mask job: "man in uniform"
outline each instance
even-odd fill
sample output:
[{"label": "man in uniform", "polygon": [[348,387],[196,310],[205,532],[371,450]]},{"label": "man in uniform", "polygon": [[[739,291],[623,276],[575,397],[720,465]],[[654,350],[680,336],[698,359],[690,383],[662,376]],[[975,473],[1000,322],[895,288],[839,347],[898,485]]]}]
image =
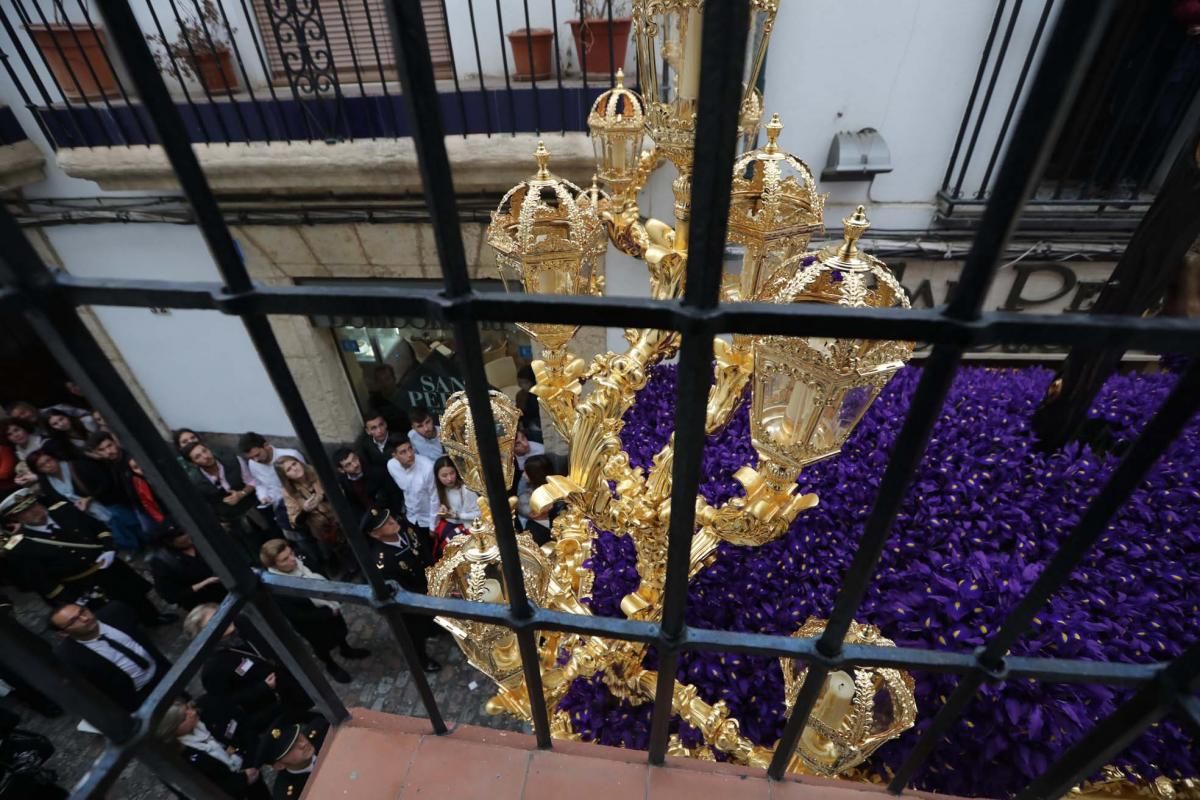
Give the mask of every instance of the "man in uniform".
[{"label": "man in uniform", "polygon": [[[372,508],[361,518],[361,531],[370,538],[373,567],[384,580],[394,580],[407,590],[416,593],[426,594],[428,590],[425,568],[430,564],[427,554],[422,552],[417,543],[419,539],[405,534],[396,518],[386,509]],[[427,654],[426,641],[433,631],[431,617],[417,614],[405,614],[404,618],[420,657],[423,669],[427,674],[441,670],[441,664]]]},{"label": "man in uniform", "polygon": [[269,765],[277,772],[272,793],[273,800],[298,800],[303,792],[316,762],[316,758],[328,730],[328,723],[315,717],[312,722],[305,725],[279,722],[260,737],[256,761],[260,766]]},{"label": "man in uniform", "polygon": [[3,522],[6,539],[3,554],[8,563],[7,571],[21,588],[36,592],[52,605],[61,605],[89,595],[101,596],[106,600],[119,600],[134,610],[143,625],[160,625],[174,620],[177,615],[160,613],[147,596],[151,585],[116,556],[112,535],[96,520],[65,501],[53,503],[49,508],[42,504],[34,490],[27,488],[16,491],[0,504],[0,518]]}]

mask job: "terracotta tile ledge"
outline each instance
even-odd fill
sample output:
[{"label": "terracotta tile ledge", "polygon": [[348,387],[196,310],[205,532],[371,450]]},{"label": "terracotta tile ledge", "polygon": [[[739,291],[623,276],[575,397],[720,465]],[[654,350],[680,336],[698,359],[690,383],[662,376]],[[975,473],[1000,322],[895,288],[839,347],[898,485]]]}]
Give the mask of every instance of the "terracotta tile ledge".
[{"label": "terracotta tile ledge", "polygon": [[[415,800],[422,798],[451,800],[685,800],[883,800],[884,788],[809,777],[772,783],[760,771],[732,765],[669,757],[665,767],[650,768],[643,752],[581,743],[556,741],[551,751],[538,750],[533,736],[464,725],[441,737],[431,734],[428,720],[397,716],[358,708],[350,710],[353,718],[336,729],[324,749],[303,798],[307,800]],[[916,793],[912,796],[937,797],[941,796]]]}]

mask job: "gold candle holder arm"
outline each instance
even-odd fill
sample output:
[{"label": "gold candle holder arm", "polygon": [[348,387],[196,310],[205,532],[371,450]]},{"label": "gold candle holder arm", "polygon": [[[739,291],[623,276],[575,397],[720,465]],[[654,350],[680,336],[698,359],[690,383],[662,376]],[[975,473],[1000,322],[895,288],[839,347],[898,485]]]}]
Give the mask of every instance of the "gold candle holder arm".
[{"label": "gold candle holder arm", "polygon": [[718,431],[724,427],[740,404],[753,372],[753,350],[751,337],[735,334],[731,343],[719,338],[714,339],[714,350],[716,365],[714,380],[706,410],[706,433],[710,434]]}]

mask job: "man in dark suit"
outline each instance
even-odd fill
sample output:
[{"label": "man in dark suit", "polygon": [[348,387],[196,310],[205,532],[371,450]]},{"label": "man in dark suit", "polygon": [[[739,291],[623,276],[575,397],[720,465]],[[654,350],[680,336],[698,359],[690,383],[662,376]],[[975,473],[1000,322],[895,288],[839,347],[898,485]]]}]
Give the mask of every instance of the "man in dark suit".
[{"label": "man in dark suit", "polygon": [[355,451],[364,464],[377,466],[386,469],[387,462],[392,456],[395,438],[390,431],[388,423],[383,414],[377,411],[368,411],[364,418],[364,430],[358,437],[355,443]]},{"label": "man in dark suit", "polygon": [[362,514],[375,507],[388,509],[392,514],[402,518],[404,511],[404,495],[388,473],[386,467],[363,461],[359,455],[347,448],[342,448],[334,453],[334,461],[338,468],[339,486],[356,512]]},{"label": "man in dark suit", "polygon": [[189,610],[203,603],[221,603],[227,591],[196,549],[189,532],[168,522],[159,539],[159,545],[148,559],[156,591],[164,600]]},{"label": "man in dark suit", "polygon": [[[313,704],[311,700],[283,666],[276,661],[266,644],[254,642],[253,637],[243,637],[235,625],[229,625],[216,649],[205,662],[201,671],[201,681],[212,706],[212,713],[218,715],[223,711],[232,719],[238,719],[241,728],[250,728],[252,739],[278,716],[281,706],[297,714],[306,714]],[[196,606],[185,621],[184,633],[193,639],[207,624],[216,610],[215,604]]]},{"label": "man in dark suit", "polygon": [[136,551],[152,542],[153,522],[143,512],[139,512],[140,504],[134,482],[134,474],[130,466],[130,457],[121,447],[114,436],[109,431],[96,431],[89,435],[85,449],[85,457],[73,463],[79,480],[91,490],[93,499],[110,510],[110,525],[122,549]]},{"label": "man in dark suit", "polygon": [[245,553],[248,563],[257,564],[258,549],[264,542],[277,537],[279,533],[269,513],[264,514],[259,508],[259,500],[254,486],[245,484],[240,465],[235,459],[220,460],[203,442],[195,441],[181,449],[181,456],[194,467],[193,482],[200,494],[212,507],[219,520],[231,530],[236,541]]},{"label": "man in dark suit", "polygon": [[123,708],[132,712],[151,691],[156,683],[172,665],[137,624],[130,609],[119,603],[110,603],[95,614],[85,606],[69,603],[55,610],[49,622],[64,637],[57,649],[58,659],[87,679],[99,690]]},{"label": "man in dark suit", "polygon": [[[385,509],[371,509],[361,519],[361,531],[370,539],[373,567],[384,580],[394,580],[408,591],[424,594],[428,592],[425,568],[433,562],[420,548],[417,537],[405,533],[394,515]],[[441,664],[426,653],[426,641],[433,632],[431,617],[419,614],[405,614],[404,619],[420,657],[423,669],[427,674],[441,670]]]},{"label": "man in dark suit", "polygon": [[264,733],[260,739],[255,762],[261,766],[269,765],[277,772],[272,793],[273,800],[298,800],[305,788],[328,729],[328,724],[322,720],[315,718],[307,724],[288,724],[281,721]]},{"label": "man in dark suit", "polygon": [[17,491],[0,503],[0,516],[3,520],[7,537],[4,547],[9,573],[20,588],[39,593],[48,603],[57,605],[91,595],[99,595],[109,600],[119,600],[134,610],[143,624],[151,625],[164,624],[175,619],[176,615],[160,613],[147,596],[151,585],[116,556],[113,538],[100,522],[63,500],[46,508],[33,490],[28,488]]}]

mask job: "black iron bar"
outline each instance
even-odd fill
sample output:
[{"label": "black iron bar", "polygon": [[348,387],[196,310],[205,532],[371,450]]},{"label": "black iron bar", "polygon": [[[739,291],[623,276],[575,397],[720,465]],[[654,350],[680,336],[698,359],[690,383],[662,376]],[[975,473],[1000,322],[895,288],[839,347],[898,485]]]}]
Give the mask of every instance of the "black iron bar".
[{"label": "black iron bar", "polygon": [[[220,11],[222,23],[228,36],[233,56],[241,73],[244,84],[244,89],[262,124],[264,136],[269,138],[271,133],[271,127],[264,110],[256,95],[238,44],[235,30],[231,23],[223,0],[218,0],[214,3]],[[251,28],[251,38],[257,50],[257,37]],[[270,72],[264,68],[264,73],[270,86]],[[252,138],[247,131],[247,142]]]},{"label": "black iron bar", "polygon": [[[105,132],[106,144],[112,144],[107,134],[107,129],[99,112],[93,107],[76,74],[70,60],[66,56],[56,36],[50,36],[54,48],[67,70],[69,77],[85,107],[90,113],[100,129]],[[69,113],[75,113],[68,98],[67,93],[52,70],[43,52],[42,57],[47,69],[62,95],[62,101]],[[40,7],[40,0],[30,0],[32,6],[35,10],[42,26],[49,27],[49,23],[44,13]],[[28,17],[20,0],[13,0],[19,14],[24,17]]]},{"label": "black iron bar", "polygon": [[503,72],[510,115],[510,130],[512,137],[516,135],[517,116],[509,69],[501,4],[501,0],[496,0],[496,7],[498,30],[501,44],[500,49],[503,67]]},{"label": "black iron bar", "polygon": [[108,797],[113,785],[119,780],[124,769],[134,755],[133,749],[121,747],[110,742],[84,775],[76,784],[70,796],[70,800],[104,800]]},{"label": "black iron bar", "polygon": [[[212,92],[200,73],[199,60],[190,36],[185,33],[186,23],[178,8],[175,0],[167,0],[180,31],[179,38],[183,39],[193,74],[199,84],[226,145],[231,143],[232,137],[224,118],[217,107]],[[170,60],[175,61],[175,55],[168,46],[167,55]]]},{"label": "black iron bar", "polygon": [[1194,362],[1180,378],[1165,402],[1122,458],[1096,497],[1085,509],[1078,524],[1052,557],[1035,582],[978,654],[980,670],[964,676],[894,776],[890,789],[898,794],[904,789],[941,739],[958,720],[982,683],[991,675],[1002,671],[1005,654],[1034,623],[1035,616],[1045,603],[1066,581],[1129,497],[1140,485],[1145,475],[1200,407],[1200,362]]},{"label": "black iron bar", "polygon": [[[608,45],[610,88],[615,86],[615,71],[619,65],[615,65],[615,45],[613,33],[613,0],[607,0],[607,20],[609,28],[608,33]],[[740,97],[736,107],[740,108]]]},{"label": "black iron bar", "polygon": [[[742,70],[749,31],[749,3],[707,3],[703,10],[701,69],[691,189],[691,217],[687,233],[687,272],[682,305],[704,312],[718,307],[742,87]],[[649,741],[649,763],[657,765],[664,761],[669,734],[679,642],[684,632],[692,538],[695,526],[695,505],[705,441],[706,403],[711,382],[710,365],[713,355],[713,329],[704,323],[684,328],[680,348],[672,470],[671,513],[667,538],[666,575],[661,612],[658,674]]]},{"label": "black iron bar", "polygon": [[542,130],[538,89],[534,55],[534,50],[530,17],[529,13],[528,0],[522,0],[523,4],[525,25],[525,35],[528,53],[529,78],[531,83],[535,125],[535,132],[541,136]]},{"label": "black iron bar", "polygon": [[[441,0],[440,5],[442,16],[442,20],[447,32],[447,42],[451,73],[462,126],[462,135],[464,139],[468,137],[468,122],[464,95],[460,83],[452,36],[450,34],[450,26],[446,4],[446,0]],[[486,95],[482,98],[486,103]]]},{"label": "black iron bar", "polygon": [[579,14],[578,36],[576,40],[576,44],[581,63],[582,87],[585,95],[589,94],[587,63],[587,57],[590,46],[589,40],[590,34],[584,3],[577,3]]},{"label": "black iron bar", "polygon": [[[274,106],[273,111],[278,115],[279,101],[275,88],[271,69],[259,43],[259,36],[254,34],[255,24],[245,0],[240,0],[241,9],[247,25],[251,32],[250,39],[265,79],[266,85]],[[254,93],[251,81],[237,44],[235,35],[223,2],[218,2],[225,26],[230,35],[231,42],[245,81],[247,93],[258,112],[264,127],[264,133],[270,142],[272,132],[267,117]],[[279,124],[285,143],[291,144],[291,137],[286,124]]]},{"label": "black iron bar", "polygon": [[385,63],[379,45],[372,13],[368,0],[362,0],[363,9],[367,24],[380,81],[381,89],[393,123],[393,137],[400,137],[402,128],[400,119],[387,84],[385,72]]},{"label": "black iron bar", "polygon": [[[282,38],[274,28],[274,22],[271,20],[271,30],[269,34],[267,27],[262,28],[264,37],[270,35],[275,41],[279,62],[283,67],[285,77],[294,102],[306,129],[306,141],[312,143],[317,136],[312,119],[305,106],[305,101],[302,99],[295,80],[291,76],[287,67],[288,57],[284,49]],[[273,99],[277,99],[273,87],[273,75],[264,63],[268,78],[268,84],[271,88]],[[250,21],[250,13],[245,4],[246,0],[242,0],[244,13],[249,25],[255,24]],[[281,115],[285,128],[287,125],[286,117]],[[268,11],[268,17],[273,12]]]},{"label": "black iron bar", "polygon": [[[128,131],[116,112],[110,100],[108,92],[103,89],[100,78],[91,59],[84,57],[83,61],[92,80],[97,87],[102,101],[114,125],[119,132],[124,144],[132,144],[131,138]],[[128,97],[109,56],[103,48],[99,48],[103,58],[114,77],[114,81],[122,97],[128,106]],[[91,32],[95,33],[95,27],[83,0],[77,0],[78,5]],[[84,48],[78,32],[74,25],[69,26],[72,38],[77,48],[83,53]],[[60,10],[62,7],[61,0],[57,0]]]},{"label": "black iron bar", "polygon": [[[1093,198],[1093,188],[1097,186],[1103,170],[1111,166],[1116,157],[1113,151],[1119,138],[1125,131],[1129,117],[1143,98],[1143,84],[1152,73],[1150,68],[1155,59],[1145,56],[1158,51],[1168,30],[1174,27],[1174,21],[1164,18],[1156,24],[1158,28],[1149,46],[1142,45],[1135,48],[1142,57],[1132,85],[1127,90],[1114,119],[1108,119],[1102,127],[1107,133],[1087,179],[1076,195],[1076,199],[1084,200]],[[1106,90],[1097,100],[1096,106],[1107,106],[1114,98],[1110,88],[1116,81],[1126,49],[1133,49],[1138,37],[1130,35],[1124,38],[1126,42],[1118,59]],[[1113,171],[1107,176],[1106,183],[1099,186],[1101,198],[1107,196],[1103,190],[1123,177],[1121,173]],[[1085,148],[1081,146],[1074,146],[1072,165]],[[1147,117],[1152,117],[1152,108],[1144,111]],[[1170,82],[1160,78],[1158,82],[1164,83]],[[1174,125],[1165,130],[1176,130]],[[1169,141],[1169,137],[1162,137]]]},{"label": "black iron bar", "polygon": [[[330,121],[326,133],[326,143],[333,143],[342,138],[353,141],[345,106],[345,99],[342,92],[332,46],[329,44],[327,32],[329,28],[324,19],[323,4],[319,2],[313,2],[312,4],[321,34],[326,37],[326,46],[325,55],[328,61],[328,80],[333,92],[333,112],[330,117],[326,105],[326,101],[322,96],[320,79],[312,84],[312,90],[319,106]],[[345,137],[339,137],[338,124],[345,125]],[[354,50],[354,42],[349,44]]]},{"label": "black iron bar", "polygon": [[[389,18],[406,108],[412,125],[425,199],[430,208],[446,295],[452,297],[469,296],[471,292],[450,167],[446,149],[431,56],[419,2],[389,3]],[[486,484],[486,498],[491,508],[510,611],[515,619],[531,618],[534,610],[528,599],[508,501],[497,437],[485,436],[477,440],[480,461]],[[490,405],[480,335],[474,319],[465,318],[454,320],[455,338],[461,358],[469,408],[476,430],[495,431],[495,419]],[[529,700],[538,747],[547,748],[551,745],[549,725],[534,631],[525,628],[516,631]]]},{"label": "black iron bar", "polygon": [[555,73],[558,93],[557,98],[560,114],[560,132],[565,135],[567,126],[566,107],[566,96],[562,79],[562,63],[560,43],[559,23],[557,13],[557,0],[549,0],[552,20],[555,66]]},{"label": "black iron bar", "polygon": [[[648,643],[658,643],[660,632],[658,624],[620,618],[584,616],[537,607],[531,617],[516,619],[505,606],[418,594],[401,589],[381,604],[368,586],[334,581],[313,582],[264,572],[260,578],[272,591],[283,595],[326,599],[375,607],[391,604],[409,613],[470,619],[511,628],[565,632]],[[716,651],[795,659],[840,668],[851,666],[878,666],[950,674],[966,674],[979,669],[975,654],[918,648],[846,645],[840,656],[829,658],[816,651],[817,637],[798,638],[775,635],[687,628],[678,643],[679,651]],[[1114,685],[1138,685],[1154,677],[1162,665],[1030,657],[1009,657],[1005,659],[1005,675],[1010,679],[1030,678],[1051,683],[1102,683]]]},{"label": "black iron bar", "polygon": [[[1141,152],[1141,144],[1147,133],[1153,128],[1158,129],[1160,124],[1156,121],[1153,113],[1167,93],[1171,85],[1169,81],[1161,80],[1149,105],[1147,113],[1143,115],[1142,121],[1128,147],[1126,153],[1116,171],[1116,175],[1125,175],[1134,156]],[[1129,198],[1137,201],[1140,188],[1140,181],[1133,186]],[[1148,162],[1153,168],[1162,162],[1153,159]],[[1167,130],[1164,126],[1163,130]]]},{"label": "black iron bar", "polygon": [[[349,22],[345,7],[344,0],[337,0],[338,11],[349,46],[349,50],[360,95],[365,104],[369,98],[365,88],[361,69],[357,55],[357,45],[354,40],[352,29]],[[374,113],[367,114],[369,134],[372,139],[377,138],[377,126]]]},{"label": "black iron bar", "polygon": [[[11,82],[17,89],[25,107],[30,114],[51,147],[57,150],[59,145],[42,116],[41,111],[33,101],[24,83],[13,68],[10,57],[6,51],[0,50],[0,62],[2,62]],[[29,63],[23,47],[19,41],[14,40],[13,45],[19,53],[25,65],[29,75],[34,78],[44,94],[44,89],[39,78]],[[0,17],[11,38],[12,34],[5,10],[0,6]]]},{"label": "black iron bar", "polygon": [[[209,130],[208,124],[194,102],[176,58],[168,52],[166,57],[186,102],[197,122],[205,141],[212,141],[212,135]],[[154,0],[146,0],[146,5],[161,41],[168,41],[164,28],[160,20],[156,9]],[[157,70],[157,60],[152,56],[151,62]],[[190,138],[185,127],[183,132],[190,143]],[[168,91],[167,100],[173,103]],[[133,82],[138,89],[136,78]],[[164,149],[167,144],[163,142]],[[143,97],[143,108],[145,103]]]},{"label": "black iron bar", "polygon": [[986,168],[975,199],[983,199],[986,195],[993,171],[1005,143],[1008,130],[1013,119],[1032,65],[1040,49],[1040,45],[1050,13],[1054,6],[1055,0],[1045,0],[1044,5],[1014,88]]},{"label": "black iron bar", "polygon": [[981,104],[981,110],[977,117],[963,157],[962,165],[953,190],[953,196],[960,196],[965,177],[972,161],[972,156],[984,123],[999,76],[1003,68],[1009,43],[1020,15],[1023,0],[1015,0],[1008,22],[1001,40],[999,48]]},{"label": "black iron bar", "polygon": [[1093,774],[1138,738],[1149,726],[1163,718],[1176,700],[1200,688],[1200,644],[1195,644],[1173,661],[1155,680],[1142,688],[1110,715],[1095,726],[1018,795],[1016,800],[1053,800],[1067,795],[1071,789]]},{"label": "black iron bar", "polygon": [[186,129],[143,37],[127,0],[96,0],[145,107],[158,133],[160,141],[191,207],[215,261],[220,266],[229,291],[234,294],[250,290],[252,286],[238,251],[190,142]]},{"label": "black iron bar", "polygon": [[467,6],[470,20],[477,70],[477,75],[482,105],[484,110],[486,131],[489,138],[492,134],[491,105],[491,93],[485,88],[484,75],[474,11],[474,0],[468,0]]},{"label": "black iron bar", "polygon": [[[200,0],[190,0],[197,13],[197,20],[204,35],[205,40],[214,60],[228,99],[234,110],[247,142],[251,140],[251,133],[240,104],[235,97],[233,88],[220,61],[216,43],[204,19],[204,14],[201,8]],[[213,103],[213,113],[221,116],[220,105]],[[196,65],[197,77],[203,80],[199,73],[199,65]],[[223,0],[215,0],[217,5],[221,5]],[[229,39],[233,38],[232,31]]]},{"label": "black iron bar", "polygon": [[[1200,329],[1194,321],[1167,317],[1128,318],[1116,315],[985,313],[974,320],[945,319],[936,309],[854,309],[822,304],[737,303],[704,313],[665,301],[636,298],[605,298],[489,293],[479,293],[469,297],[447,297],[434,290],[389,286],[262,286],[233,297],[216,283],[84,278],[63,273],[56,277],[59,285],[77,305],[146,306],[218,310],[228,314],[255,313],[310,316],[316,314],[417,316],[446,321],[457,315],[480,319],[625,327],[638,326],[678,330],[707,321],[717,333],[744,333],[798,336],[851,336],[973,346],[998,344],[1055,345],[1098,344],[1126,349],[1152,349],[1165,353],[1200,353]],[[6,302],[15,308],[22,298],[11,294]]]},{"label": "black iron bar", "polygon": [[[972,116],[978,94],[1004,12],[1008,0],[1000,0],[997,5],[969,97],[967,102],[942,183],[942,191],[948,193],[953,172],[958,162],[959,152]],[[986,115],[986,107],[979,110],[980,116]],[[959,194],[955,191],[954,196]]]},{"label": "black iron bar", "polygon": [[[145,141],[147,148],[152,144],[151,135],[141,117],[132,103],[117,69],[106,48],[99,48],[108,68],[116,78],[115,82],[118,90]],[[94,30],[95,28],[86,0],[77,0],[81,11],[88,26]]]},{"label": "black iron bar", "polygon": [[[1141,190],[1162,165],[1173,139],[1169,136],[1162,136],[1153,153],[1146,163],[1134,184],[1133,197],[1137,196]],[[1200,69],[1194,69],[1188,89],[1181,96],[1192,98],[1192,102],[1180,102],[1178,107],[1170,122],[1163,130],[1170,131],[1177,131],[1191,109],[1195,98],[1200,91]]]}]

